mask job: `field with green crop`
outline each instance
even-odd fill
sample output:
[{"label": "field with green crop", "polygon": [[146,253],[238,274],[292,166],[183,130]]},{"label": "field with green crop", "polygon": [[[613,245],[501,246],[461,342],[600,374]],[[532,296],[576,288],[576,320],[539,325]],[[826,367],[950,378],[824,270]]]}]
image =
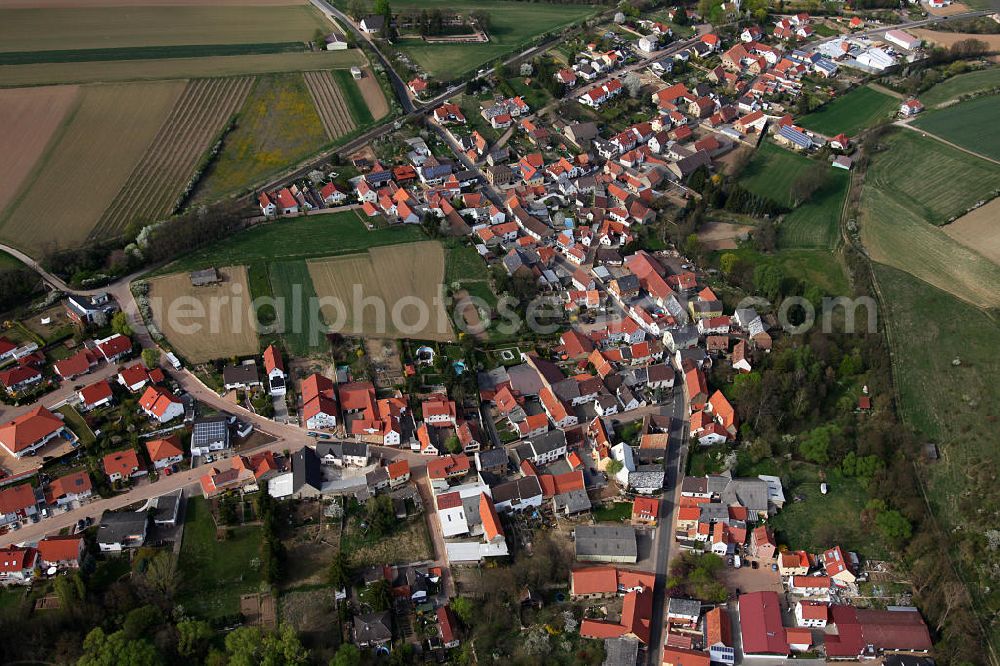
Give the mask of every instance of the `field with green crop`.
[{"label": "field with green crop", "polygon": [[[273,262],[269,267],[270,283],[273,294],[280,306],[280,317],[283,324],[281,335],[290,354],[298,356],[306,356],[315,351],[322,344],[323,336],[318,333],[318,325],[323,323],[318,311],[314,314],[310,311],[309,304],[315,302],[317,295],[305,260]],[[315,320],[316,326],[309,325]]]},{"label": "field with green crop", "polygon": [[851,91],[798,120],[798,124],[806,128],[831,137],[840,133],[853,136],[863,129],[883,120],[888,120],[899,107],[899,100],[868,87],[860,87]]},{"label": "field with green crop", "polygon": [[839,241],[839,223],[844,201],[850,182],[850,173],[831,167],[825,187],[815,194],[812,199],[785,216],[779,228],[779,245],[784,248],[834,248]]},{"label": "field with green crop", "polygon": [[1000,134],[997,130],[997,124],[1000,119],[1000,95],[979,97],[940,109],[930,111],[916,118],[912,125],[976,153],[1000,161]]},{"label": "field with green crop", "polygon": [[934,86],[927,91],[920,94],[919,98],[926,107],[930,108],[957,98],[963,95],[981,91],[991,90],[1000,86],[1000,67],[995,66],[990,68],[963,74],[950,78]]},{"label": "field with green crop", "polygon": [[356,126],[366,126],[373,122],[373,116],[356,81],[348,70],[334,70],[333,76],[339,87]]},{"label": "field with green crop", "polygon": [[466,0],[455,2],[448,0],[402,0],[392,3],[393,10],[398,11],[441,8],[446,11],[470,12],[474,10],[485,11],[490,15],[489,34],[491,42],[480,44],[428,44],[416,39],[399,40],[397,47],[432,76],[446,81],[472,71],[497,58],[513,52],[543,33],[555,31],[595,14],[598,8],[586,5],[513,2],[502,0],[488,0],[473,2]]},{"label": "field with green crop", "polygon": [[259,77],[238,115],[236,128],[226,136],[220,153],[196,191],[196,201],[211,201],[226,195],[243,191],[263,179],[317,151],[329,142],[324,127],[302,75],[297,72]]},{"label": "field with green crop", "polygon": [[316,30],[329,30],[329,24],[310,4],[271,6],[266,5],[232,6],[205,5],[177,6],[90,7],[57,7],[0,9],[0,51],[20,52],[164,46],[273,43],[278,42],[305,42],[312,39]]},{"label": "field with green crop", "polygon": [[205,247],[167,267],[163,272],[189,271],[212,266],[251,264],[262,260],[277,261],[335,256],[360,252],[372,247],[425,240],[426,236],[420,227],[413,225],[402,225],[369,231],[354,210],[330,214],[305,216],[262,224]]},{"label": "field with green crop", "polygon": [[899,130],[883,141],[887,148],[874,156],[862,193],[860,222],[863,242],[872,259],[907,272],[974,305],[982,307],[1000,307],[1000,267],[982,255],[960,244],[935,225],[960,214],[977,201],[989,197],[1000,184],[1000,167],[908,130]]}]

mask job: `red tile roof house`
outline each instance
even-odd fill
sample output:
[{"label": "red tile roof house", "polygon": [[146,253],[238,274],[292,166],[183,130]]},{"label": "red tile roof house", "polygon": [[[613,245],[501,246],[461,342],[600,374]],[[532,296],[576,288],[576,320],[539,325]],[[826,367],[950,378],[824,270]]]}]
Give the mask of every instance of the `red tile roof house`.
[{"label": "red tile roof house", "polygon": [[149,386],[140,399],[139,404],[148,417],[156,420],[162,424],[184,415],[184,407],[182,402],[168,391],[154,386]]},{"label": "red tile roof house", "polygon": [[88,411],[112,404],[114,402],[114,398],[110,384],[105,380],[101,380],[78,390],[78,397],[80,402],[80,406],[83,411]]},{"label": "red tile roof house", "polygon": [[67,535],[63,536],[49,536],[38,542],[37,547],[40,558],[40,563],[43,568],[56,567],[60,569],[72,569],[79,568],[85,545],[85,541],[81,535]]},{"label": "red tile roof house", "polygon": [[46,504],[50,506],[63,506],[86,499],[92,495],[92,483],[89,475],[84,469],[58,478],[50,482],[44,493]]},{"label": "red tile roof house", "polygon": [[117,481],[128,479],[147,474],[147,471],[142,467],[137,454],[133,448],[106,454],[103,459],[103,468],[109,480],[113,483]]},{"label": "red tile roof house", "polygon": [[633,502],[633,506],[631,520],[632,525],[648,525],[654,527],[656,526],[659,506],[659,500],[649,497],[636,497]]},{"label": "red tile roof house", "polygon": [[43,406],[39,405],[31,411],[14,419],[0,427],[0,444],[10,455],[19,458],[33,453],[57,437],[70,441],[75,441],[76,437],[65,426],[62,420]]},{"label": "red tile roof house", "polygon": [[767,526],[761,525],[753,530],[751,537],[751,552],[760,559],[769,560],[774,558],[777,551],[777,547],[771,530]]},{"label": "red tile roof house", "polygon": [[450,480],[463,478],[470,472],[471,466],[469,457],[463,454],[450,455],[430,460],[426,467],[427,475],[431,482],[433,488],[438,491],[448,489]]},{"label": "red tile roof house", "polygon": [[29,584],[33,576],[34,570],[39,561],[37,549],[29,547],[25,548],[11,545],[0,549],[0,584],[7,585],[15,584],[20,585]]},{"label": "red tile roof house", "polygon": [[455,424],[456,420],[456,405],[454,401],[444,399],[439,397],[434,399],[424,401],[422,405],[422,413],[424,421],[429,424],[439,424],[448,423]]},{"label": "red tile roof house", "polygon": [[158,384],[166,379],[161,369],[155,368],[149,371],[142,362],[137,362],[121,370],[118,375],[118,383],[125,387],[129,391],[135,393],[142,389],[148,383]]},{"label": "red tile roof house", "polygon": [[69,380],[87,373],[97,366],[97,354],[93,351],[88,349],[84,349],[79,351],[71,357],[56,362],[53,366],[56,373],[64,380]]},{"label": "red tile roof house", "polygon": [[281,396],[286,394],[286,382],[287,376],[281,351],[272,344],[267,347],[263,354],[264,365],[268,383],[269,393],[273,396]]},{"label": "red tile roof house", "polygon": [[159,470],[181,462],[183,459],[183,451],[179,436],[173,435],[167,438],[151,440],[146,443],[146,448],[150,459],[153,463],[155,469]]},{"label": "red tile roof house", "polygon": [[738,608],[742,639],[743,651],[746,656],[773,656],[788,657],[790,650],[785,638],[785,632],[782,622],[780,599],[775,591],[761,591],[740,595],[738,602]]},{"label": "red tile roof house", "polygon": [[410,480],[411,474],[409,463],[407,460],[403,459],[391,463],[386,467],[390,488],[396,488]]},{"label": "red tile roof house", "polygon": [[132,351],[132,341],[127,337],[119,334],[115,334],[107,338],[95,340],[96,347],[101,354],[108,363],[112,363],[120,361],[128,357]]},{"label": "red tile roof house", "polygon": [[6,525],[24,519],[37,513],[37,505],[33,489],[28,482],[0,490],[0,525]]},{"label": "red tile roof house", "polygon": [[10,369],[0,372],[0,382],[11,395],[21,392],[42,381],[42,374],[35,368],[25,365],[19,365]]},{"label": "red tile roof house", "polygon": [[437,616],[438,628],[439,636],[445,648],[455,648],[461,643],[457,637],[457,627],[455,619],[449,605],[447,604],[438,608],[436,612]]},{"label": "red tile roof house", "polygon": [[317,374],[313,374],[303,380],[300,389],[303,404],[302,411],[302,417],[305,424],[308,429],[318,430],[336,427],[338,411],[333,382],[327,377]]}]

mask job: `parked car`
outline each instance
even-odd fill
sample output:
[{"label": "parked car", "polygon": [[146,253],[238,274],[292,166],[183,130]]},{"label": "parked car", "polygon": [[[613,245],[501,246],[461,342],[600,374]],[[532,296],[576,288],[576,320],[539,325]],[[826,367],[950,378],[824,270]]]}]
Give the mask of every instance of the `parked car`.
[{"label": "parked car", "polygon": [[759,563],[755,560],[751,562],[751,568],[755,570],[759,568]]}]

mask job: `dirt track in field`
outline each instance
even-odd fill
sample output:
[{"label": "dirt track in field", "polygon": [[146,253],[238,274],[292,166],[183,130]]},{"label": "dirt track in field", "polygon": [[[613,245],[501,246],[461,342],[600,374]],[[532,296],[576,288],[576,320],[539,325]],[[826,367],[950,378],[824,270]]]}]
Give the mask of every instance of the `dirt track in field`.
[{"label": "dirt track in field", "polygon": [[[151,279],[149,292],[155,324],[179,353],[190,363],[199,363],[214,359],[254,354],[259,351],[258,335],[251,319],[251,303],[246,266],[218,268],[223,280],[219,285],[192,287],[188,273],[179,273]],[[188,314],[200,308],[204,314],[200,317]],[[211,316],[214,310],[218,316]]]},{"label": "dirt track in field", "polygon": [[712,250],[736,249],[738,240],[754,228],[747,225],[740,225],[724,222],[707,222],[698,232],[698,237],[703,246]]},{"label": "dirt track in field", "polygon": [[942,228],[950,237],[965,246],[981,254],[1000,266],[1000,198],[995,198],[990,202],[967,214]]},{"label": "dirt track in field", "polygon": [[970,39],[973,39],[984,42],[988,45],[990,51],[996,51],[1000,50],[1000,34],[983,34],[961,33],[935,31],[924,29],[912,29],[910,31],[913,35],[933,44],[945,47],[950,47],[957,42]]},{"label": "dirt track in field", "polygon": [[[367,253],[307,262],[316,294],[321,298],[333,298],[343,305],[342,309],[327,305],[321,309],[325,323],[346,334],[396,338],[401,337],[452,341],[455,337],[442,296],[442,286],[444,278],[444,250],[436,240],[374,248]],[[379,311],[384,313],[380,323]]]},{"label": "dirt track in field", "polygon": [[0,162],[0,213],[12,201],[44,152],[54,134],[74,104],[79,90],[77,86],[62,86],[19,89],[0,89],[0,145],[3,149],[4,157]]},{"label": "dirt track in field", "polygon": [[374,119],[377,120],[388,114],[389,110],[389,106],[383,91],[377,80],[369,68],[363,69],[363,77],[357,83],[364,99],[371,112]]}]

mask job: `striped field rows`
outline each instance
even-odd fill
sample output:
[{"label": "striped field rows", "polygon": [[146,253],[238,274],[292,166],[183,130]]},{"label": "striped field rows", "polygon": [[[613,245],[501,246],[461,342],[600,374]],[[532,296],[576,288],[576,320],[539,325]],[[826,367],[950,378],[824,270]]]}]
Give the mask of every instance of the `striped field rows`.
[{"label": "striped field rows", "polygon": [[190,81],[148,148],[117,195],[106,210],[91,236],[114,234],[122,231],[132,222],[151,222],[169,215],[200,161],[234,113],[241,107],[251,87],[253,76],[228,78],[200,79]]},{"label": "striped field rows", "polygon": [[319,71],[305,72],[303,75],[309,90],[313,98],[325,130],[331,140],[350,132],[356,127],[342,93],[330,71]]}]

